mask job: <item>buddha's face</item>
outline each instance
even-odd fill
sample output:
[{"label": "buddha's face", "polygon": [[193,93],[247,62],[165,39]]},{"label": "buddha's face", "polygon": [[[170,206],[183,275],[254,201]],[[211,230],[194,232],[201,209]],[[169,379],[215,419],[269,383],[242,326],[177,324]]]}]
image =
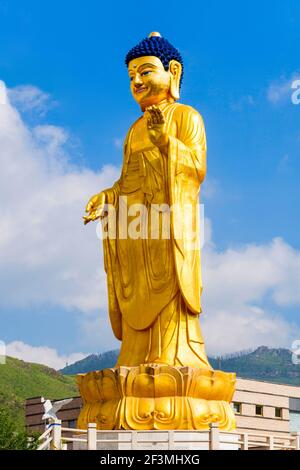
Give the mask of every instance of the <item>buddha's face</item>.
[{"label": "buddha's face", "polygon": [[170,71],[166,71],[160,59],[154,56],[144,56],[130,61],[128,65],[128,71],[130,79],[130,87],[134,98],[143,110],[147,107],[158,103],[165,99],[170,97],[170,85],[171,75]]}]

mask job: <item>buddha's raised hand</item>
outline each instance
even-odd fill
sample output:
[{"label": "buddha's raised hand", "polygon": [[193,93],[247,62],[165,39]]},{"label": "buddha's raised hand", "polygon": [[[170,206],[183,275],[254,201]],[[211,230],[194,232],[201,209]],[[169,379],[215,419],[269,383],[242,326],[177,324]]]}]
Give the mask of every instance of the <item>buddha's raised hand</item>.
[{"label": "buddha's raised hand", "polygon": [[95,195],[91,197],[86,207],[86,211],[89,215],[83,216],[84,222],[85,225],[91,221],[93,221],[99,219],[103,213],[104,208],[106,201],[106,193],[104,192],[100,192],[100,193]]},{"label": "buddha's raised hand", "polygon": [[146,108],[145,110],[147,114],[147,125],[150,141],[151,139],[152,143],[160,148],[164,148],[168,146],[169,138],[166,132],[166,124],[165,119],[161,110],[157,106],[153,105]]}]

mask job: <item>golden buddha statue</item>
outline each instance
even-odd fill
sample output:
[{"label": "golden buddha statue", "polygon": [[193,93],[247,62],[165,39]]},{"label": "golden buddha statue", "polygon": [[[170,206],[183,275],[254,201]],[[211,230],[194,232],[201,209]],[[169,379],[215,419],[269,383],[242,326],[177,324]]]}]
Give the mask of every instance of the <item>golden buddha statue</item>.
[{"label": "golden buddha statue", "polygon": [[[114,334],[122,343],[119,358],[114,368],[78,376],[78,384],[85,404],[77,424],[84,428],[92,416],[100,429],[206,429],[210,422],[218,421],[222,429],[233,429],[234,417],[229,404],[234,391],[235,375],[212,370],[206,355],[199,320],[201,310],[200,299],[202,289],[198,219],[198,204],[200,187],[206,175],[206,141],[204,125],[201,115],[190,106],[178,103],[183,72],[182,55],[156,31],[132,49],[126,56],[131,91],[143,114],[130,128],[125,140],[123,166],[120,178],[111,188],[102,191],[91,198],[86,207],[85,223],[104,217],[110,204],[118,216],[124,209],[128,216],[117,228],[114,236],[103,237],[104,261],[107,278],[110,320]],[[136,210],[141,212],[139,220],[140,232],[130,236],[130,226],[135,225]],[[169,231],[165,237],[164,218],[166,211],[169,217]],[[158,232],[153,236],[153,220],[157,222]]]}]

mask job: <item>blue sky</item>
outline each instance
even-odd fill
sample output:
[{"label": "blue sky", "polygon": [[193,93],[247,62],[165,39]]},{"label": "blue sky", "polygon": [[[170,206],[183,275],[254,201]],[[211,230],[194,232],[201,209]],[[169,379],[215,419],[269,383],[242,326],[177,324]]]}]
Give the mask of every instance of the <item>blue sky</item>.
[{"label": "blue sky", "polygon": [[[62,145],[68,155],[69,165],[98,174],[104,166],[120,167],[122,157],[120,145],[130,124],[141,114],[131,96],[124,58],[128,50],[152,31],[159,31],[180,50],[184,59],[185,69],[181,101],[195,107],[204,116],[208,145],[208,177],[203,189],[204,212],[212,227],[213,255],[221,263],[230,250],[243,256],[249,247],[268,250],[274,238],[280,237],[291,262],[298,260],[300,245],[299,235],[300,106],[292,105],[290,85],[300,74],[299,54],[300,32],[300,5],[297,0],[240,2],[236,1],[200,1],[140,4],[99,2],[95,0],[77,1],[0,0],[0,77],[10,91],[22,86],[32,86],[41,93],[43,106],[26,104],[24,96],[18,101],[14,92],[15,106],[28,130],[50,126],[68,133],[68,138]],[[92,307],[87,317],[77,305],[70,306],[60,300],[49,302],[50,293],[44,297],[28,299],[23,303],[3,302],[0,339],[8,343],[18,341],[28,345],[54,348],[61,355],[101,351],[116,345],[110,336],[105,344],[99,342],[100,337],[82,339],[89,323],[97,325],[97,309]],[[284,275],[278,273],[278,279],[255,298],[245,299],[241,306],[260,309],[268,315],[300,328],[298,313],[300,301],[294,290],[298,289],[300,270],[286,262],[284,272],[289,266],[285,287],[292,291],[289,298],[278,300],[275,292]],[[61,322],[60,334],[49,336],[36,326],[42,319],[43,325],[50,325],[52,321]],[[253,337],[245,337],[242,344],[233,342],[230,351],[253,345]],[[11,277],[18,293],[22,279],[12,272]],[[223,309],[216,307],[216,320]],[[294,338],[287,336],[285,345]],[[90,196],[96,189],[91,185]],[[256,269],[249,262],[249,269]],[[105,318],[104,307],[101,314]]]}]

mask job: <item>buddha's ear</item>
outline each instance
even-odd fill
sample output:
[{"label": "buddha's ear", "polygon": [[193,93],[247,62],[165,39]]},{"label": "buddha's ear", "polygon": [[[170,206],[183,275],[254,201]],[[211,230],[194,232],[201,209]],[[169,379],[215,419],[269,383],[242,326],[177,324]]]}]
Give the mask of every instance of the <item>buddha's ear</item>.
[{"label": "buddha's ear", "polygon": [[182,72],[182,66],[179,62],[175,60],[171,60],[169,64],[169,71],[171,74],[170,92],[172,97],[174,100],[178,100],[180,96],[180,80]]}]

